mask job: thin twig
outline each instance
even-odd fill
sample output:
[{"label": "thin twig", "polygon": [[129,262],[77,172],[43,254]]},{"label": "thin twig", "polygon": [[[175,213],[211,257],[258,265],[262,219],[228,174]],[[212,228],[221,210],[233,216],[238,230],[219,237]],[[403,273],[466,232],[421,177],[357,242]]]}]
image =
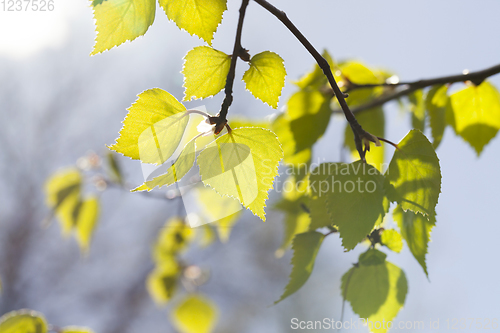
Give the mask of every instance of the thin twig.
[{"label": "thin twig", "polygon": [[313,46],[299,30],[288,18],[285,12],[280,10],[265,0],[253,0],[267,10],[283,23],[288,29],[301,43],[314,58],[319,66],[323,71],[329,82],[346,118],[352,129],[354,134],[356,146],[362,160],[364,160],[367,145],[370,144],[366,141],[376,142],[376,138],[372,135],[364,130],[358,122],[353,113],[349,108],[346,102],[344,95],[335,80],[328,62]]},{"label": "thin twig", "polygon": [[241,45],[241,38],[244,19],[247,6],[248,6],[249,0],[242,0],[241,6],[239,10],[239,18],[236,35],[233,51],[231,59],[230,68],[226,79],[225,92],[225,97],[221,107],[217,121],[223,125],[216,124],[220,126],[221,131],[227,121],[226,117],[227,117],[228,110],[233,100],[232,91],[233,93],[233,86],[235,74],[235,70],[238,57],[242,53],[243,49]]},{"label": "thin twig", "polygon": [[500,73],[500,64],[479,71],[462,74],[420,80],[411,82],[407,82],[395,84],[388,84],[358,85],[350,90],[357,89],[381,86],[397,87],[398,86],[405,86],[405,88],[396,91],[387,95],[384,95],[365,104],[359,106],[352,109],[353,114],[366,110],[380,106],[388,102],[410,94],[417,90],[426,88],[434,85],[449,84],[460,82],[470,81],[476,85],[478,85],[483,82],[486,78]]}]

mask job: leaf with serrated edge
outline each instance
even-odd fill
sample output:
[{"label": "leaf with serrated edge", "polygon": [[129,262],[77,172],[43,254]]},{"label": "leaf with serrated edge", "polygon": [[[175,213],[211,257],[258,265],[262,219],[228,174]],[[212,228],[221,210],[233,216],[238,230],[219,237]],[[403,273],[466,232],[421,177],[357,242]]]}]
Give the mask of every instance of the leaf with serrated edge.
[{"label": "leaf with serrated edge", "polygon": [[155,19],[156,3],[154,0],[116,0],[114,1],[105,1],[94,6],[94,17],[96,21],[96,29],[97,35],[95,45],[91,55],[106,51],[127,41],[128,40],[132,41],[139,36],[144,35]]},{"label": "leaf with serrated edge", "polygon": [[343,275],[341,287],[343,297],[350,303],[353,311],[365,320],[371,321],[373,325],[368,323],[368,327],[371,332],[384,333],[387,331],[387,325],[380,325],[381,327],[377,329],[375,323],[386,323],[393,320],[404,304],[408,288],[406,276],[400,268],[389,262],[385,261],[386,255],[378,250],[371,249],[360,255],[358,266],[353,267]]},{"label": "leaf with serrated edge", "polygon": [[283,294],[275,304],[296,292],[305,284],[313,270],[316,257],[320,247],[324,238],[324,234],[313,231],[297,234],[293,240],[292,244],[292,248],[294,252],[291,262],[292,266],[292,271],[290,275],[290,279]]},{"label": "leaf with serrated edge", "polygon": [[411,130],[398,145],[399,149],[396,150],[391,161],[388,169],[385,174],[388,196],[391,201],[396,201],[401,204],[403,210],[410,210],[421,213],[425,215],[434,215],[435,210],[441,189],[441,175],[439,161],[432,145],[426,137],[418,130]]},{"label": "leaf with serrated edge", "polygon": [[265,202],[268,197],[268,191],[272,188],[274,179],[278,174],[277,170],[279,162],[283,156],[281,146],[275,134],[267,129],[256,128],[239,128],[219,137],[202,151],[196,160],[200,168],[200,174],[204,184],[211,187],[221,195],[235,198],[245,207],[265,221]]},{"label": "leaf with serrated edge", "polygon": [[156,187],[169,186],[182,179],[189,171],[193,167],[195,160],[196,151],[195,138],[188,142],[179,155],[175,162],[170,166],[165,174],[156,177],[149,181],[147,181],[142,185],[132,190],[132,192],[141,191],[145,190],[150,191]]},{"label": "leaf with serrated edge", "polygon": [[329,220],[325,218],[326,213],[319,219],[312,215],[311,228],[315,229],[332,225],[337,225],[342,242],[346,250],[351,250],[369,234],[381,216],[385,215],[384,198],[384,178],[376,168],[360,161],[351,164],[339,163],[323,163],[313,170],[310,177],[311,199],[326,203],[326,207],[320,209],[328,211]]},{"label": "leaf with serrated edge", "polygon": [[392,229],[385,229],[382,234],[381,237],[381,241],[382,245],[386,246],[386,247],[395,252],[398,253],[402,250],[403,245],[402,240],[402,236],[396,230]]},{"label": "leaf with serrated edge", "polygon": [[138,95],[138,100],[127,110],[129,111],[123,123],[123,127],[120,131],[120,135],[114,144],[108,148],[122,154],[133,159],[139,159],[144,163],[162,164],[174,153],[181,140],[189,119],[185,107],[170,94],[162,89],[154,88],[145,91]]},{"label": "leaf with serrated edge", "polygon": [[500,94],[496,88],[489,82],[486,81],[477,86],[472,85],[450,96],[450,104],[452,116],[451,124],[457,134],[466,140],[475,150],[478,156],[482,151],[485,145],[489,143],[491,139],[495,137],[500,127]]},{"label": "leaf with serrated edge", "polygon": [[5,333],[48,333],[48,325],[45,318],[42,314],[35,311],[29,310],[18,310],[9,312],[0,317],[0,332]]},{"label": "leaf with serrated edge", "polygon": [[95,196],[91,196],[83,201],[79,211],[78,217],[76,221],[76,238],[82,252],[87,254],[91,239],[96,226],[99,214],[99,199]]},{"label": "leaf with serrated edge", "polygon": [[449,102],[449,98],[447,94],[448,89],[447,85],[438,85],[432,87],[427,94],[425,102],[429,117],[429,123],[433,139],[433,147],[436,149],[439,145],[442,139],[445,129],[446,125],[446,107]]},{"label": "leaf with serrated edge", "polygon": [[182,333],[211,333],[213,330],[218,320],[218,311],[216,305],[211,302],[210,300],[203,296],[198,294],[191,294],[184,298],[173,310],[171,315],[172,321],[177,329]]},{"label": "leaf with serrated edge", "polygon": [[183,69],[185,94],[184,101],[188,101],[193,99],[210,97],[217,94],[225,87],[227,75],[230,68],[231,57],[223,52],[219,51],[207,46],[199,46],[188,52],[186,56]]},{"label": "leaf with serrated edge", "polygon": [[402,237],[404,238],[412,254],[419,263],[428,277],[427,265],[425,260],[428,248],[428,244],[430,241],[430,234],[436,222],[434,217],[432,216],[428,219],[420,214],[411,212],[411,211],[404,212],[398,204],[393,213],[393,218],[397,223],[400,229]]},{"label": "leaf with serrated edge", "polygon": [[159,0],[159,4],[163,9],[170,20],[174,21],[179,28],[185,30],[191,35],[196,35],[204,40],[211,46],[213,37],[213,36],[218,26],[221,22],[223,13],[227,8],[227,0]]},{"label": "leaf with serrated edge", "polygon": [[282,89],[283,89],[285,82],[286,71],[283,63],[283,59],[276,53],[268,51],[263,52],[255,55],[250,59],[250,68],[243,74],[243,80],[246,84],[246,89],[250,91],[255,97],[274,108],[277,108]]}]

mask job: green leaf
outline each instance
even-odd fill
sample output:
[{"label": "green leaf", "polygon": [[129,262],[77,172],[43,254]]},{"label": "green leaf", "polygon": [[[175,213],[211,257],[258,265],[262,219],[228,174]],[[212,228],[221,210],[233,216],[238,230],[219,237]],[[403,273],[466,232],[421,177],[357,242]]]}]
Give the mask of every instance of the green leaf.
[{"label": "green leaf", "polygon": [[424,135],[418,130],[411,130],[398,145],[400,147],[395,152],[385,175],[389,198],[392,202],[396,201],[401,205],[403,210],[408,210],[425,215],[434,215],[439,196],[441,189],[441,176],[439,160],[432,145]]},{"label": "green leaf", "polygon": [[63,234],[68,236],[76,221],[74,214],[75,209],[79,203],[82,180],[79,170],[75,168],[69,168],[60,171],[51,176],[47,181],[45,185],[46,199],[47,205],[53,209],[60,222]]},{"label": "green leaf", "polygon": [[64,333],[94,333],[94,331],[92,329],[84,327],[70,326],[65,326],[67,327],[63,327],[60,331],[57,332]]},{"label": "green leaf", "polygon": [[[315,63],[313,70],[303,75],[298,81],[292,82],[302,89],[309,88],[316,90],[319,88],[328,84],[328,81],[321,68]],[[333,73],[335,76],[335,71],[336,65],[332,57],[327,50],[324,50],[322,54],[323,58],[325,58],[330,66]]]},{"label": "green leaf", "polygon": [[387,325],[381,327],[375,323],[377,322],[381,323],[391,321],[395,318],[397,314],[404,304],[408,289],[406,277],[404,273],[400,268],[389,262],[385,261],[386,254],[374,249],[371,249],[360,255],[358,266],[353,267],[343,275],[341,288],[343,297],[345,300],[349,301],[354,312],[360,316],[360,318],[368,319],[368,327],[371,332],[383,333],[387,331]]},{"label": "green leaf", "polygon": [[162,229],[153,249],[153,258],[157,264],[165,260],[169,261],[171,256],[185,250],[194,236],[194,230],[185,224],[183,220],[177,217],[173,217],[167,221]]},{"label": "green leaf", "polygon": [[230,67],[231,57],[223,52],[219,51],[207,46],[199,46],[188,52],[184,59],[185,60],[183,69],[185,93],[184,101],[188,101],[193,99],[210,97],[220,92],[225,86],[227,77]]},{"label": "green leaf", "polygon": [[119,165],[113,152],[108,152],[106,156],[107,163],[108,165],[108,169],[107,169],[109,177],[115,182],[121,184],[123,184],[123,179],[120,166]]},{"label": "green leaf", "polygon": [[404,212],[402,208],[398,204],[393,213],[393,219],[397,222],[400,229],[402,237],[404,238],[412,254],[419,263],[428,277],[427,267],[425,260],[430,239],[430,234],[436,222],[434,217],[432,216],[428,219],[420,214],[411,212],[411,211]]},{"label": "green leaf", "polygon": [[300,151],[296,149],[297,144],[294,137],[294,133],[292,132],[290,120],[289,116],[285,113],[281,113],[276,117],[271,126],[271,129],[275,132],[278,137],[283,149],[284,153],[284,163],[291,165],[300,165],[308,162],[311,158],[311,148],[307,148]]},{"label": "green leaf", "polygon": [[429,122],[433,139],[433,147],[436,149],[439,145],[442,139],[445,130],[446,124],[446,108],[449,102],[449,98],[447,94],[448,86],[444,85],[438,85],[432,87],[427,94],[425,102],[429,117]]},{"label": "green leaf", "polygon": [[[385,137],[385,117],[383,107],[376,107],[378,108],[369,109],[355,115],[359,123],[362,124],[363,128],[370,133],[379,137]],[[367,163],[372,165],[382,172],[383,162],[384,164],[384,145],[378,146],[372,145],[370,151],[365,155]],[[354,137],[352,130],[349,124],[346,124],[344,135],[344,146],[348,147],[351,153],[352,158],[355,160],[359,159],[359,154],[355,146]]]},{"label": "green leaf", "polygon": [[173,310],[171,317],[176,328],[182,333],[208,333],[213,332],[215,326],[218,320],[218,313],[216,305],[214,304],[208,299],[200,295],[192,294],[183,299]]},{"label": "green leaf", "polygon": [[210,45],[211,45],[214,34],[222,20],[223,13],[227,8],[226,0],[191,0],[187,1],[181,0],[159,0],[159,4],[163,9],[170,20],[174,21],[179,28],[185,30],[191,35],[196,35],[204,40]]},{"label": "green leaf", "polygon": [[236,117],[230,117],[228,121],[229,125],[230,123],[231,128],[248,127],[259,127],[269,129],[271,128],[269,121],[265,119],[250,119],[239,116],[234,116]]},{"label": "green leaf", "polygon": [[250,68],[243,74],[243,80],[246,84],[246,89],[250,91],[254,96],[274,108],[277,108],[282,89],[284,87],[285,81],[286,71],[283,63],[283,59],[276,53],[268,51],[265,51],[253,56],[250,61]]},{"label": "green leaf", "polygon": [[215,223],[219,239],[224,243],[228,241],[232,228],[237,221],[241,213],[241,204],[235,199],[228,197],[223,197],[214,192],[214,190],[206,187],[197,188],[197,195],[199,202],[204,209],[204,212],[212,223]]},{"label": "green leaf", "polygon": [[156,267],[148,276],[146,282],[146,287],[152,299],[159,305],[164,305],[170,300],[176,291],[179,277],[181,272],[181,268],[174,256],[170,255],[171,256],[165,256],[161,262]]},{"label": "green leaf", "polygon": [[96,30],[97,34],[96,41],[91,55],[106,51],[127,41],[128,40],[132,41],[139,36],[144,35],[155,19],[156,3],[154,0],[108,0],[104,1],[93,2],[94,16],[96,23]]},{"label": "green leaf", "polygon": [[412,115],[412,128],[418,129],[423,133],[425,129],[425,103],[422,89],[415,91],[408,96],[410,104],[410,108]]},{"label": "green leaf", "polygon": [[292,248],[294,252],[291,262],[292,266],[292,270],[289,283],[287,285],[283,294],[275,304],[281,301],[297,291],[305,284],[313,270],[316,257],[322,242],[324,238],[324,234],[314,231],[298,234],[297,234],[293,240]]},{"label": "green leaf", "polygon": [[[339,85],[349,86],[350,82],[358,85],[369,84],[379,84],[384,82],[384,78],[376,73],[360,62],[354,61],[347,61],[338,65],[341,73]],[[349,96],[347,99],[348,104],[352,107],[358,105],[364,104],[383,93],[383,87],[377,87],[375,88],[367,88],[357,89],[349,92]]]},{"label": "green leaf", "polygon": [[402,250],[403,245],[401,233],[400,235],[396,230],[392,229],[385,229],[382,234],[381,239],[382,244],[384,245],[391,250],[398,253]]},{"label": "green leaf", "polygon": [[277,168],[283,154],[280,144],[275,134],[268,130],[260,128],[239,128],[219,137],[202,151],[198,157],[197,162],[200,168],[201,179],[206,186],[211,186],[219,195],[235,198],[245,207],[265,221],[264,207],[268,196],[268,191],[272,188],[274,177],[278,175]]},{"label": "green leaf", "polygon": [[90,242],[96,225],[98,220],[99,210],[99,199],[95,196],[91,196],[83,201],[81,206],[79,212],[76,222],[76,238],[82,252],[87,253],[89,249]]},{"label": "green leaf", "polygon": [[490,83],[486,81],[477,86],[472,85],[450,96],[450,106],[451,110],[447,113],[452,117],[448,117],[448,121],[452,126],[457,134],[467,141],[476,151],[479,156],[485,146],[491,139],[495,137],[500,127],[500,94],[496,88]]},{"label": "green leaf", "polygon": [[43,315],[37,312],[30,310],[19,310],[10,312],[0,317],[0,332],[5,333],[48,333],[48,325]]},{"label": "green leaf", "polygon": [[162,164],[173,154],[180,142],[188,122],[188,114],[184,112],[187,109],[171,95],[167,92],[158,88],[154,88],[140,93],[136,101],[128,110],[128,114],[123,123],[124,125],[120,132],[120,135],[115,144],[108,148],[129,157],[133,159],[139,159],[144,163]]},{"label": "green leaf", "polygon": [[376,168],[360,161],[351,164],[339,163],[323,163],[311,172],[310,183],[312,201],[319,200],[319,205],[312,205],[311,210],[316,208],[325,209],[318,206],[324,203],[329,214],[329,220],[324,217],[317,219],[313,216],[310,227],[314,229],[333,225],[337,226],[345,250],[351,250],[369,234],[380,217],[385,215],[384,198],[384,178]]},{"label": "green leaf", "polygon": [[189,171],[193,167],[195,160],[196,155],[196,151],[195,138],[188,142],[181,152],[176,161],[168,168],[167,173],[156,177],[149,181],[147,181],[142,185],[132,190],[132,192],[141,191],[145,190],[150,191],[156,187],[169,186],[182,179]]}]

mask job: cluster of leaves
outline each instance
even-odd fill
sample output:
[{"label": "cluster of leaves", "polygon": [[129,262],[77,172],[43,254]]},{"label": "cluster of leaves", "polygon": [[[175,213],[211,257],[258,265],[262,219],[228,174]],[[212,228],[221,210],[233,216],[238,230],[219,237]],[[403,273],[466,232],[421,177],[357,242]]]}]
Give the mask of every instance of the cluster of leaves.
[{"label": "cluster of leaves", "polygon": [[69,326],[61,328],[56,328],[48,324],[44,316],[36,311],[24,309],[23,310],[13,311],[6,314],[0,317],[0,332],[5,333],[46,333],[50,332],[65,333],[94,333],[91,329],[83,327]]}]

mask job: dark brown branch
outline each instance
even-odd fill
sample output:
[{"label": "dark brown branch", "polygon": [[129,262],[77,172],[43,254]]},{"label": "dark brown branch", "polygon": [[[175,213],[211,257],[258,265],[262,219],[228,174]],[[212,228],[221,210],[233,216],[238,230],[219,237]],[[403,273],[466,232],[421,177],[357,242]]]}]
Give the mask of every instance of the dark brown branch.
[{"label": "dark brown branch", "polygon": [[487,78],[496,74],[500,73],[500,64],[499,64],[483,70],[468,73],[434,78],[432,79],[426,79],[410,82],[406,82],[394,84],[390,84],[386,83],[377,85],[378,84],[368,85],[356,85],[349,90],[382,86],[394,87],[401,86],[405,86],[405,88],[396,91],[392,93],[373,100],[370,102],[357,107],[352,110],[353,114],[359,112],[376,107],[380,106],[388,102],[410,94],[417,90],[426,88],[434,85],[449,84],[460,82],[470,81],[476,85],[480,84]]},{"label": "dark brown branch", "polygon": [[369,145],[369,141],[379,143],[374,136],[364,130],[358,122],[353,113],[349,108],[346,102],[344,95],[335,80],[327,60],[322,57],[321,55],[298,29],[288,18],[285,12],[280,10],[265,0],[253,0],[272,14],[284,24],[288,29],[301,43],[314,58],[319,66],[323,71],[329,82],[346,118],[350,125],[353,131],[356,145],[358,151],[361,159],[364,160],[365,153]]},{"label": "dark brown branch", "polygon": [[211,119],[216,125],[216,134],[222,130],[228,119],[226,119],[229,108],[232,103],[233,99],[232,92],[233,94],[233,85],[234,81],[236,64],[238,57],[242,54],[246,52],[241,45],[241,38],[244,19],[247,6],[248,6],[249,0],[242,0],[241,6],[239,10],[239,18],[236,35],[233,51],[231,59],[230,68],[227,76],[225,88],[225,97],[220,110],[218,117],[212,117],[218,119]]}]

